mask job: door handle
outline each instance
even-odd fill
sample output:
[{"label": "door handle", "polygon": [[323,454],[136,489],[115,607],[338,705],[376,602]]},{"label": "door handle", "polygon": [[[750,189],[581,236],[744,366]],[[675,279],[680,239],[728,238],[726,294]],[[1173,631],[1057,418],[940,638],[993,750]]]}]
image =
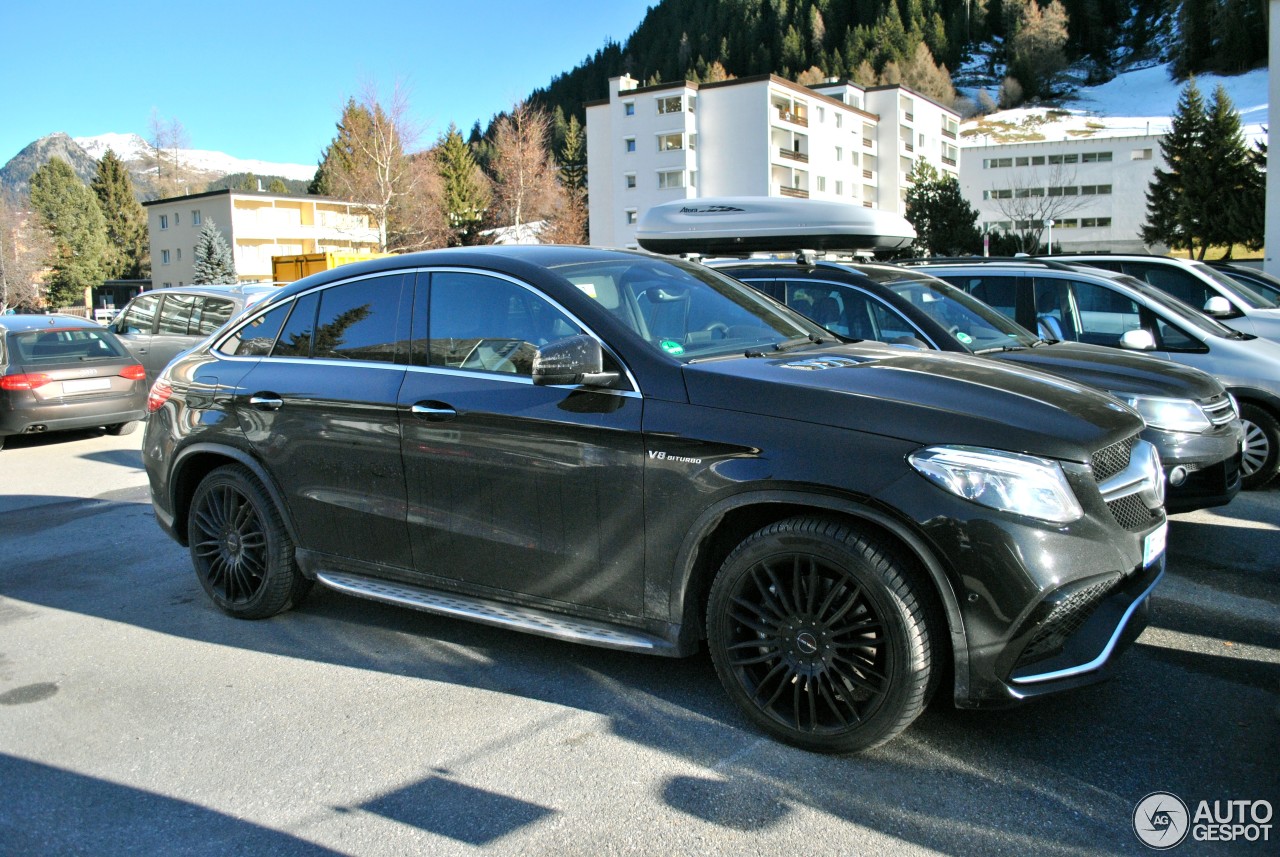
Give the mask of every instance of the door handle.
[{"label": "door handle", "polygon": [[277,410],[283,406],[283,399],[271,394],[258,394],[249,397],[249,405],[257,410],[272,411]]},{"label": "door handle", "polygon": [[411,413],[427,421],[440,422],[452,420],[457,416],[457,410],[441,402],[420,402],[410,406]]}]

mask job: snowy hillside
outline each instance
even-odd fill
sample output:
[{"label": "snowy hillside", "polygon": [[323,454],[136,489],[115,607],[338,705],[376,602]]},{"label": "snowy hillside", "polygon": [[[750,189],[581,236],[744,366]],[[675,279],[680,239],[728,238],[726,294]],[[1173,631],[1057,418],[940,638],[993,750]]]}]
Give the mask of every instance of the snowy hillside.
[{"label": "snowy hillside", "polygon": [[[316,165],[276,163],[252,159],[242,159],[220,152],[204,150],[184,149],[178,151],[178,158],[185,167],[203,173],[214,173],[220,175],[251,172],[259,176],[268,175],[300,180],[310,180],[316,171]],[[149,147],[144,139],[135,134],[110,133],[89,137],[78,137],[73,140],[96,160],[100,160],[107,148],[111,148],[120,159],[125,162],[141,160],[146,154]]]}]

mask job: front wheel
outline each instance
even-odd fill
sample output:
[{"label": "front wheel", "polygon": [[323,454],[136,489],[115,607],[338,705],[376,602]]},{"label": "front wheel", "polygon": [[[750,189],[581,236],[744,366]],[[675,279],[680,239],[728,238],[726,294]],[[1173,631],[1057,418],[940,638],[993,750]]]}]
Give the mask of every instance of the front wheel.
[{"label": "front wheel", "polygon": [[944,630],[939,619],[931,619],[933,596],[917,572],[890,548],[837,521],[804,517],[785,520],[756,531],[731,553],[713,581],[708,606],[707,627],[710,652],[719,678],[730,696],[756,725],[787,743],[822,752],[851,752],[883,744],[904,730],[923,711],[932,688],[930,677],[942,668],[936,649]]},{"label": "front wheel", "polygon": [[1242,487],[1249,490],[1261,488],[1271,481],[1280,471],[1280,422],[1269,412],[1253,404],[1241,404],[1240,413],[1245,435],[1242,453]]},{"label": "front wheel", "polygon": [[310,587],[310,582],[300,574],[294,556],[294,544],[273,501],[252,473],[240,465],[226,465],[210,472],[198,486],[193,497],[188,517],[188,538],[193,564],[202,587],[219,608],[235,617],[249,619],[265,618],[283,611],[300,601]]}]

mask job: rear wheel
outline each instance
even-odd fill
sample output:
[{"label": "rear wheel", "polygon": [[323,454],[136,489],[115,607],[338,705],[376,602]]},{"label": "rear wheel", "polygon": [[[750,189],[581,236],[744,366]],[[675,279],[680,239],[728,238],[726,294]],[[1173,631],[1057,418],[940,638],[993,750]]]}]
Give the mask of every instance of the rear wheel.
[{"label": "rear wheel", "polygon": [[106,434],[114,436],[130,435],[135,432],[139,425],[139,421],[130,421],[128,422],[120,423],[106,426]]},{"label": "rear wheel", "polygon": [[300,574],[294,556],[294,545],[272,500],[258,481],[247,469],[239,465],[227,465],[211,471],[195,490],[188,517],[188,537],[193,564],[202,586],[213,601],[224,611],[239,618],[256,619],[272,616],[298,603],[310,588],[311,582]]},{"label": "rear wheel", "polygon": [[1246,489],[1261,488],[1273,479],[1280,470],[1280,424],[1270,412],[1251,404],[1241,404],[1240,413],[1245,435],[1242,453],[1242,487]]},{"label": "rear wheel", "polygon": [[755,724],[783,741],[820,752],[851,752],[884,743],[905,729],[923,711],[932,688],[930,678],[938,668],[936,642],[945,632],[928,608],[932,594],[893,550],[843,524],[825,519],[802,517],[775,523],[746,538],[728,557],[711,586],[707,622],[709,648],[719,677],[729,694]]}]

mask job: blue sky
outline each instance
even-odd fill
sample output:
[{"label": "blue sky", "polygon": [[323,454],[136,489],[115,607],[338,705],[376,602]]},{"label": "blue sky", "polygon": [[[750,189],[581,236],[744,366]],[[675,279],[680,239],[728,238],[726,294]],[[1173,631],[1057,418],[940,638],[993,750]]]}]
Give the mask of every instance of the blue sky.
[{"label": "blue sky", "polygon": [[656,0],[521,2],[517,0],[334,2],[330,0],[193,3],[66,0],[58,4],[5,0],[5,49],[0,52],[0,85],[5,93],[0,131],[0,166],[32,141],[59,130],[79,137],[110,133],[148,133],[152,111],[183,124],[192,148],[222,151],[237,157],[289,163],[313,163],[332,137],[342,104],[371,80],[388,101],[397,79],[407,84],[412,119],[426,126],[421,145],[428,145],[454,121],[465,135],[477,119],[485,126],[491,117],[597,51],[609,39],[624,42]]}]

